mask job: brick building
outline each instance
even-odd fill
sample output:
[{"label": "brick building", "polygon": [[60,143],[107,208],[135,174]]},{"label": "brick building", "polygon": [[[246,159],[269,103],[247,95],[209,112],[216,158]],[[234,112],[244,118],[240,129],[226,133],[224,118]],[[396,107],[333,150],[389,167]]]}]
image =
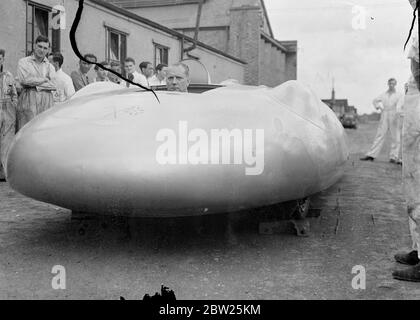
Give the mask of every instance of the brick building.
[{"label": "brick building", "polygon": [[106,0],[141,16],[146,16],[152,20],[178,31],[190,37],[194,36],[196,29],[198,15],[199,17],[198,40],[247,62],[244,80],[245,84],[275,86],[285,81],[295,79],[297,75],[297,41],[279,41],[274,38],[266,8],[263,0],[128,0]]},{"label": "brick building", "polygon": [[[79,49],[83,53],[92,53],[96,55],[99,61],[106,60],[122,61],[129,56],[135,58],[137,65],[142,61],[149,61],[156,66],[160,62],[171,64],[179,61],[185,58],[183,48],[191,45],[194,41],[189,37],[181,33],[112,4],[101,0],[86,0],[82,17],[76,36]],[[78,68],[78,58],[74,55],[69,39],[69,32],[79,4],[79,0],[0,0],[0,48],[6,49],[6,61],[5,68],[16,75],[17,61],[32,51],[36,37],[41,34],[48,36],[52,41],[52,50],[61,52],[64,57],[63,69],[67,74]],[[234,78],[243,83],[246,62],[210,45],[198,41],[194,50],[190,51],[192,55],[199,57],[201,63],[206,66],[213,83],[218,83],[227,79]]]}]

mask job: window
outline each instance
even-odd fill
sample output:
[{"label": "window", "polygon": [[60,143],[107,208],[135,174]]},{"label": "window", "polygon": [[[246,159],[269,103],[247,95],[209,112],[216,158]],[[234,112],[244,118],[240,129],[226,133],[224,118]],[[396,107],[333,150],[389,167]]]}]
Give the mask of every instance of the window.
[{"label": "window", "polygon": [[126,58],[127,46],[127,35],[124,33],[108,27],[106,27],[107,37],[106,36],[107,41],[106,48],[106,59],[111,62],[120,62],[122,65]]},{"label": "window", "polygon": [[154,47],[155,53],[154,55],[155,59],[155,67],[159,64],[163,63],[164,64],[168,65],[168,59],[169,47],[164,46],[156,43],[154,43]]},{"label": "window", "polygon": [[58,28],[53,29],[51,21],[57,15],[61,13],[57,12],[52,12],[51,8],[43,6],[28,2],[27,5],[27,12],[26,45],[26,52],[29,56],[33,51],[36,38],[40,35],[46,36],[50,39],[51,47],[51,52],[59,52],[60,48],[61,36],[60,29]]}]

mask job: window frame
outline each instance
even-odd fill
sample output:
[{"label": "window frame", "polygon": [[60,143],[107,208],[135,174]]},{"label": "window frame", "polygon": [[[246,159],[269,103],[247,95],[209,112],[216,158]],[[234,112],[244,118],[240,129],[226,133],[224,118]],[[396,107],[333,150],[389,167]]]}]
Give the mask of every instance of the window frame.
[{"label": "window frame", "polygon": [[[61,29],[56,30],[52,28],[52,18],[56,15],[61,13],[57,12],[53,13],[53,8],[42,4],[31,1],[26,1],[26,10],[25,33],[25,51],[27,56],[34,50],[35,40],[35,11],[38,10],[45,11],[48,15],[48,19],[47,24],[48,34],[46,35],[50,41],[50,46],[51,52],[59,52],[61,49]],[[30,16],[31,15],[32,20],[30,23],[29,20]],[[29,31],[31,34],[29,39]],[[30,30],[28,29],[30,25]]]},{"label": "window frame", "polygon": [[[123,66],[124,61],[127,57],[127,53],[128,41],[127,41],[129,34],[126,32],[119,30],[104,23],[105,33],[105,58],[109,63],[114,62],[119,62]],[[112,32],[113,34],[118,34],[118,41],[119,49],[118,47],[119,60],[117,60],[111,59],[111,41],[110,41]],[[124,68],[122,67],[122,72],[124,75]],[[122,41],[123,37],[126,40]]]},{"label": "window frame", "polygon": [[163,64],[169,65],[169,52],[171,48],[169,46],[163,45],[154,41],[152,41],[153,45],[154,55],[154,68],[156,68],[158,64],[157,61],[157,52],[162,49],[167,51],[167,61],[162,61],[159,63],[165,63]]}]

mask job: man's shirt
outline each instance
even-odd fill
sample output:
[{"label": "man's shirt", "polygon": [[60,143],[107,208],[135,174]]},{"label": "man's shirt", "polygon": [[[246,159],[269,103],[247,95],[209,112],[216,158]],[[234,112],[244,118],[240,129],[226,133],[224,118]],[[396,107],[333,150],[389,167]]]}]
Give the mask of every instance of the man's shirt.
[{"label": "man's shirt", "polygon": [[404,95],[401,93],[396,91],[391,93],[387,91],[386,91],[373,100],[373,104],[375,108],[379,108],[383,110],[384,111],[388,111],[401,112],[401,109],[404,102]]},{"label": "man's shirt", "polygon": [[112,81],[107,77],[103,78],[98,78],[97,76],[94,80],[94,82],[108,82]]},{"label": "man's shirt", "polygon": [[43,79],[47,78],[52,79],[55,75],[55,71],[54,67],[50,63],[46,57],[41,63],[36,60],[34,55],[22,58],[18,61],[17,74],[20,84],[24,87],[36,87],[41,90],[45,89],[50,91],[51,89],[55,89],[51,81],[42,83]]},{"label": "man's shirt", "polygon": [[4,101],[5,100],[17,101],[17,93],[16,88],[15,81],[12,74],[7,71],[3,71],[5,72],[0,72],[0,102]]},{"label": "man's shirt", "polygon": [[113,74],[109,74],[108,77],[109,81],[110,81],[121,86],[122,87],[126,88],[126,82],[117,76]]},{"label": "man's shirt", "polygon": [[159,80],[157,76],[155,75],[153,75],[149,80],[149,85],[151,86],[166,85],[166,78],[162,79],[164,80]]},{"label": "man's shirt", "polygon": [[71,74],[71,78],[74,86],[75,91],[78,91],[92,82],[89,78],[87,74],[83,74],[79,68],[77,71],[73,71]]},{"label": "man's shirt", "polygon": [[56,86],[57,91],[53,93],[54,102],[63,102],[69,99],[75,92],[75,91],[71,77],[65,73],[62,69],[58,69],[60,70],[56,71],[55,76],[52,80],[52,81]]},{"label": "man's shirt", "polygon": [[[149,88],[149,84],[147,78],[142,74],[136,71],[132,74],[133,76],[133,80],[131,80],[135,83],[137,83],[145,87]],[[128,88],[129,86],[129,88],[136,87],[126,82]]]}]

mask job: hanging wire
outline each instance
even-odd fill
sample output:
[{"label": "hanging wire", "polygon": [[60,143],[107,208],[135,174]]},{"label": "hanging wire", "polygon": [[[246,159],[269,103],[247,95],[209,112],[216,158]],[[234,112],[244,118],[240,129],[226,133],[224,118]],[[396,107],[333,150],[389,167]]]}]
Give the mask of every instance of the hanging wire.
[{"label": "hanging wire", "polygon": [[81,19],[82,14],[83,10],[84,0],[79,0],[79,3],[75,18],[74,18],[70,32],[70,42],[73,50],[76,55],[80,60],[85,62],[89,64],[94,64],[102,69],[107,71],[117,76],[127,82],[131,84],[139,87],[147,91],[151,91],[159,102],[160,102],[154,90],[150,89],[132,81],[132,80],[125,77],[119,73],[113,70],[108,68],[97,62],[93,63],[84,58],[80,52],[77,45],[76,38],[76,32]]},{"label": "hanging wire", "polygon": [[405,50],[408,43],[411,37],[413,29],[415,24],[416,18],[416,13],[419,7],[420,0],[417,0],[416,2],[416,6],[414,10],[413,11],[413,17],[411,26],[409,32],[408,37],[404,45],[404,50]]}]

